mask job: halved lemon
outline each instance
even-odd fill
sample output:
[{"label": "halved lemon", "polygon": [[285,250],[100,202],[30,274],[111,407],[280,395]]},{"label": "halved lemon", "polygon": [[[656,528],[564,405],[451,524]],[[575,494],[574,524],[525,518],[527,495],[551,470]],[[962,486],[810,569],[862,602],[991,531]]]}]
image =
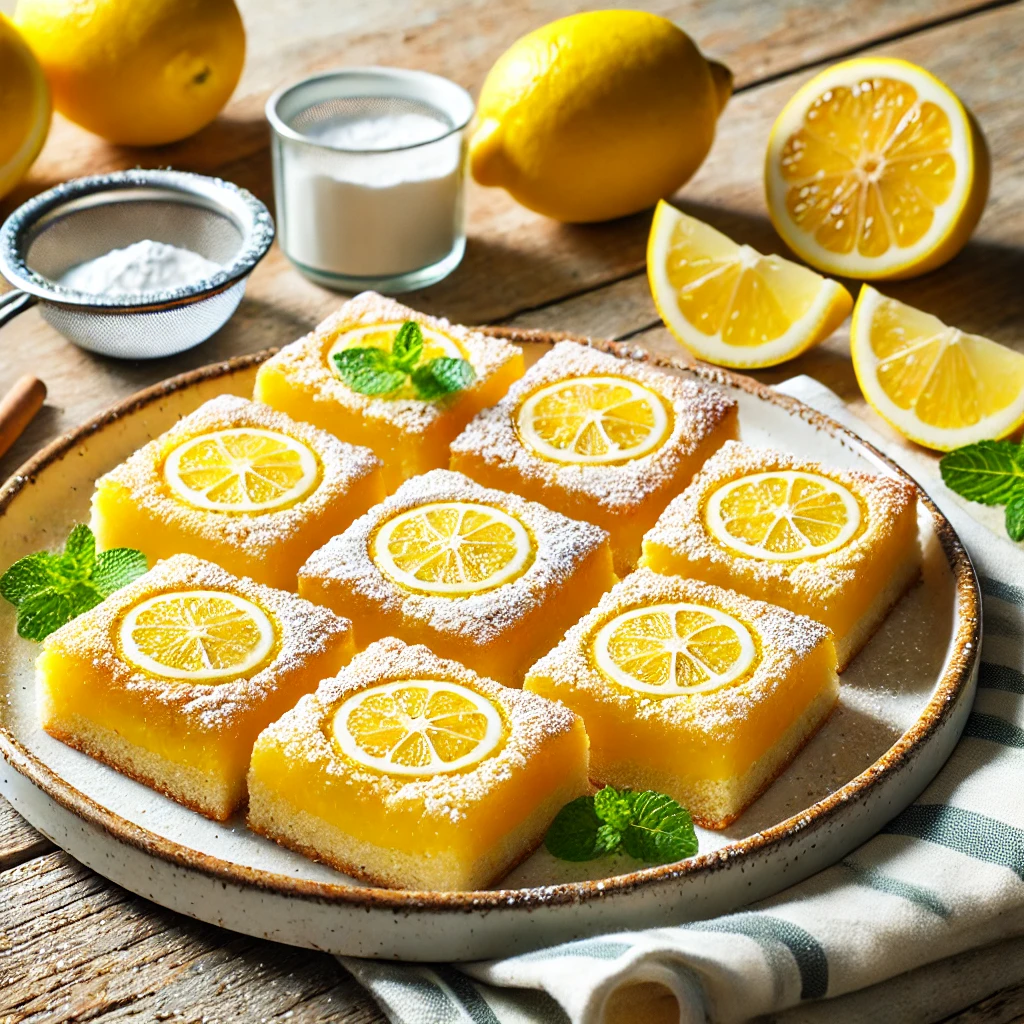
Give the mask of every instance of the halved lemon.
[{"label": "halved lemon", "polygon": [[969,334],[944,324],[936,317],[884,296],[869,286],[863,286],[855,308],[851,328],[851,352],[857,379],[865,398],[876,411],[905,436],[927,447],[945,451],[979,440],[1003,438],[1024,424],[1024,355],[982,336]]},{"label": "halved lemon", "polygon": [[227,591],[196,590],[164,593],[140,602],[125,615],[119,630],[121,652],[129,662],[149,673],[163,678],[201,683],[227,681],[251,674],[265,663],[276,643],[276,631],[268,615],[253,602]]},{"label": "halved lemon", "polygon": [[664,696],[671,696],[711,691],[736,681],[748,673],[757,658],[757,648],[749,629],[734,617],[716,608],[686,603],[666,603],[631,610],[614,617],[598,631],[593,642],[593,655],[598,668],[609,679],[632,690]]},{"label": "halved lemon", "polygon": [[438,596],[458,597],[494,589],[517,579],[531,564],[534,554],[534,544],[525,526],[512,515],[497,507],[475,502],[447,501],[422,505],[401,513],[386,521],[371,540],[371,557],[384,574],[408,590]]},{"label": "halved lemon", "polygon": [[370,687],[347,698],[334,713],[331,728],[334,739],[344,754],[362,765],[393,775],[426,776],[463,770],[479,762],[494,752],[504,737],[504,723],[498,708],[483,696],[457,683],[432,680],[409,680],[391,682]]},{"label": "halved lemon", "polygon": [[747,245],[738,245],[721,232],[661,201],[656,209],[648,241],[647,268],[651,293],[663,321],[678,341],[699,358],[724,366],[748,368],[774,365],[795,356],[828,337],[845,318],[854,303],[848,291],[838,283],[776,255],[763,255]]},{"label": "halved lemon", "polygon": [[804,471],[776,470],[744,476],[726,483],[713,492],[708,502],[705,517],[708,530],[724,546],[745,555],[763,560],[782,561],[811,558],[827,554],[847,544],[859,530],[861,515],[859,501],[847,487],[825,476]]},{"label": "halved lemon", "polygon": [[665,402],[652,390],[634,380],[610,375],[594,375],[559,381],[540,388],[527,397],[516,414],[515,425],[521,440],[538,455],[551,461],[572,464],[609,464],[624,463],[648,455],[663,444],[671,429],[671,417]]},{"label": "halved lemon", "polygon": [[898,278],[918,275],[951,259],[966,243],[978,221],[987,198],[990,174],[988,151],[982,132],[958,98],[940,81],[921,67],[893,58],[857,58],[828,68],[799,90],[778,117],[771,132],[765,163],[766,198],[772,222],[790,247],[806,261],[824,272],[868,279]]},{"label": "halved lemon", "polygon": [[221,430],[197,436],[176,447],[165,460],[164,477],[171,491],[184,502],[196,508],[212,511],[249,514],[275,511],[291,506],[304,498],[316,487],[319,480],[319,465],[315,453],[304,444],[284,434],[260,428],[245,427]]}]

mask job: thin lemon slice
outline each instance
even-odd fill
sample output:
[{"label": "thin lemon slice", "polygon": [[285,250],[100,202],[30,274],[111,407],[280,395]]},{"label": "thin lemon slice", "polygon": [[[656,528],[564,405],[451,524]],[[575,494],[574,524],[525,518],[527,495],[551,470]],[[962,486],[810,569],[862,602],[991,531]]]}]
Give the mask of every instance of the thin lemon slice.
[{"label": "thin lemon slice", "polygon": [[122,655],[131,663],[149,673],[164,678],[194,682],[221,682],[245,676],[262,666],[276,643],[276,631],[268,615],[251,601],[229,592],[204,590],[165,593],[152,597],[133,607],[121,622],[119,637]]},{"label": "thin lemon slice", "polygon": [[869,279],[910,277],[941,265],[961,250],[979,220],[988,192],[990,169],[985,139],[958,98],[941,82],[918,65],[891,58],[858,58],[829,67],[797,92],[778,117],[771,133],[765,163],[766,199],[773,224],[791,248],[807,262],[825,272]]},{"label": "thin lemon slice", "polygon": [[777,255],[762,255],[748,245],[738,245],[719,231],[661,201],[656,209],[648,241],[647,268],[651,292],[662,319],[679,342],[700,358],[724,366],[746,368],[774,365],[799,354],[829,336],[849,313],[854,301],[843,286]]},{"label": "thin lemon slice", "polygon": [[534,545],[529,533],[518,519],[498,507],[472,502],[448,501],[421,505],[397,515],[383,524],[371,541],[371,556],[379,568],[395,582],[412,591],[439,596],[464,596],[497,588],[519,577],[533,560]]},{"label": "thin lemon slice", "polygon": [[663,400],[653,391],[638,382],[623,377],[594,375],[559,381],[536,390],[521,405],[516,416],[515,426],[523,442],[541,457],[552,461],[573,464],[612,464],[628,462],[651,453],[663,444],[671,428],[670,415]]},{"label": "thin lemon slice", "polygon": [[464,770],[492,754],[504,736],[504,724],[500,712],[489,700],[474,691],[453,682],[429,680],[408,680],[377,685],[350,696],[339,706],[332,719],[331,729],[334,738],[343,753],[360,764],[391,775],[427,776]]},{"label": "thin lemon slice", "polygon": [[599,669],[607,678],[634,691],[669,696],[707,692],[734,682],[748,673],[757,658],[757,649],[750,631],[739,620],[716,608],[686,603],[666,603],[635,609],[616,616],[599,630],[593,642],[593,655]]},{"label": "thin lemon slice", "polygon": [[861,514],[858,500],[848,488],[826,476],[802,471],[778,470],[741,477],[723,485],[712,494],[706,509],[706,525],[721,544],[750,557],[773,561],[787,561],[820,556],[839,549],[852,539],[860,526]]},{"label": "thin lemon slice", "polygon": [[289,507],[307,496],[318,485],[319,468],[316,456],[306,445],[284,434],[260,428],[244,427],[215,431],[192,438],[174,449],[165,460],[164,477],[169,487],[182,501],[196,508],[212,511],[249,514],[269,512]]},{"label": "thin lemon slice", "polygon": [[905,436],[925,446],[946,451],[978,440],[1005,438],[1024,423],[1024,355],[988,339],[946,325],[936,317],[886,297],[867,285],[862,288],[851,325],[851,352],[858,382],[866,399],[876,411]]}]

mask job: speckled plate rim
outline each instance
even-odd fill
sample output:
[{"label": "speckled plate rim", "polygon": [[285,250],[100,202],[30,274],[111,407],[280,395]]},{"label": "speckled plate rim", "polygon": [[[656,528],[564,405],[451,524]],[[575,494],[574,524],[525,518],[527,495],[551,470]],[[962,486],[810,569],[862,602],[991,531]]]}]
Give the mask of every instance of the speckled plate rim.
[{"label": "speckled plate rim", "polygon": [[[222,880],[294,898],[359,905],[369,910],[470,912],[585,903],[683,877],[715,872],[738,859],[764,853],[823,823],[852,801],[866,798],[886,779],[905,766],[920,747],[941,728],[970,682],[981,647],[981,593],[973,565],[951,524],[914,479],[886,455],[835,420],[755,380],[720,368],[651,355],[626,344],[580,337],[568,333],[496,327],[487,332],[516,342],[548,344],[569,339],[618,356],[689,374],[704,382],[732,387],[785,410],[855,450],[866,451],[896,475],[912,483],[929,514],[955,583],[957,619],[952,635],[950,656],[933,694],[913,725],[874,763],[838,790],[778,824],[713,851],[678,863],[647,868],[603,879],[527,888],[443,892],[409,890],[315,882],[243,866],[186,847],[145,830],[84,795],[23,746],[6,727],[0,723],[0,750],[10,765],[64,808],[120,841],[172,864]],[[0,487],[0,519],[19,492],[39,473],[105,426],[180,390],[259,365],[278,350],[269,349],[191,370],[141,390],[53,441],[29,460]]]}]

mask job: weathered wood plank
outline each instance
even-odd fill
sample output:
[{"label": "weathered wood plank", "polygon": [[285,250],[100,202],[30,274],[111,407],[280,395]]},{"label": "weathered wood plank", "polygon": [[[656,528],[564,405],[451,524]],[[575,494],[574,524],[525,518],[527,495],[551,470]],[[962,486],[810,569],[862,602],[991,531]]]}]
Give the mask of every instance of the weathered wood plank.
[{"label": "weathered wood plank", "polygon": [[0,874],[0,961],[3,965],[3,983],[0,987],[0,1020],[28,1024],[54,1024],[85,1019],[107,1022],[124,1021],[230,1022],[286,1019],[303,1022],[334,1020],[348,1024],[377,1024],[383,1019],[375,1005],[330,956],[240,936],[184,918],[139,899],[96,876],[61,853],[52,853]]},{"label": "weathered wood plank", "polygon": [[1002,990],[956,1014],[945,1019],[941,1024],[1018,1024],[1024,1020],[1024,982]]},{"label": "weathered wood plank", "polygon": [[8,802],[0,796],[0,872],[53,850],[53,845],[22,819]]}]

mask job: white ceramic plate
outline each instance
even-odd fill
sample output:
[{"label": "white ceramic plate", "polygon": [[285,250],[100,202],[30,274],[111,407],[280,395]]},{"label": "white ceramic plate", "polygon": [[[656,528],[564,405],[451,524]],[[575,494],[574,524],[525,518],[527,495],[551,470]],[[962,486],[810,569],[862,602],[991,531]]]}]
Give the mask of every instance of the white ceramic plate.
[{"label": "white ceramic plate", "polygon": [[[34,826],[80,861],[133,892],[201,920],[270,939],[352,955],[440,961],[491,958],[599,932],[660,925],[725,912],[782,889],[834,862],[873,834],[926,786],[952,751],[973,701],[980,636],[980,598],[971,564],[948,522],[921,492],[918,516],[925,558],[923,583],[906,596],[844,676],[839,708],[778,781],[734,824],[722,832],[699,831],[700,855],[678,864],[638,870],[628,858],[569,865],[539,850],[502,881],[503,889],[472,893],[405,892],[365,886],[250,833],[241,819],[225,824],[213,823],[46,736],[37,725],[33,680],[34,644],[16,638],[12,606],[0,606],[0,752],[0,790]],[[61,545],[73,523],[86,520],[94,479],[204,401],[224,391],[249,396],[257,365],[267,353],[197,370],[146,390],[49,446],[0,490],[0,567],[31,551]],[[902,476],[902,471],[844,428],[795,401],[740,376],[661,362],[666,372],[694,375],[728,391],[739,400],[742,438],[840,466]],[[502,332],[523,344],[531,361],[557,338],[532,332]],[[618,354],[641,356],[609,345]]]}]

